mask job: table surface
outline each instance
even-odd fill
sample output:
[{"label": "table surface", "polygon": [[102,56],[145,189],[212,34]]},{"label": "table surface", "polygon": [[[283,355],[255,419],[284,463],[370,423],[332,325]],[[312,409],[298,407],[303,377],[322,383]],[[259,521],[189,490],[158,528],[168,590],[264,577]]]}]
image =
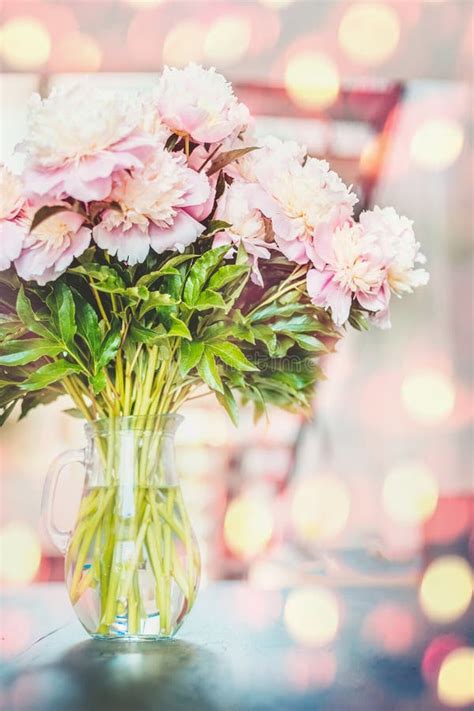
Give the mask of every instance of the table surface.
[{"label": "table surface", "polygon": [[[289,606],[284,607],[293,589],[262,591],[242,582],[218,582],[203,589],[190,616],[174,641],[131,643],[120,641],[91,641],[76,620],[62,584],[47,584],[4,590],[2,610],[3,643],[2,700],[4,711],[155,711],[233,711],[319,711],[431,711],[447,708],[437,701],[435,683],[421,664],[426,650],[437,636],[449,633],[465,634],[466,622],[459,621],[459,628],[431,627],[420,610],[415,587],[409,585],[332,587],[329,594],[337,600],[339,624],[335,638],[323,647],[300,643],[301,627],[288,625]],[[309,629],[316,622],[308,618]]]}]

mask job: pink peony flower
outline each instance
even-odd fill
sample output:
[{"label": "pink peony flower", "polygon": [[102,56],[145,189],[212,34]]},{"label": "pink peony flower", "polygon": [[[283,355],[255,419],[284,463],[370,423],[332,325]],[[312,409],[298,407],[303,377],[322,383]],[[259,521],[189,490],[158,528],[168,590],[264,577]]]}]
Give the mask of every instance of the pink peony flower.
[{"label": "pink peony flower", "polygon": [[252,265],[252,281],[263,287],[263,281],[258,266],[258,258],[269,259],[271,255],[269,242],[273,242],[272,236],[269,240],[268,231],[272,234],[269,222],[258,208],[259,200],[259,194],[254,190],[254,186],[235,181],[223,194],[219,200],[213,219],[225,221],[230,224],[229,228],[216,234],[213,243],[214,247],[228,244],[232,247],[228,253],[231,257],[241,243],[250,258]]},{"label": "pink peony flower", "polygon": [[165,67],[159,81],[157,108],[162,120],[173,132],[189,135],[193,141],[200,143],[215,143],[223,140],[234,132],[243,129],[249,121],[249,111],[245,105],[237,101],[231,86],[221,74],[216,73],[214,68],[208,69],[191,62],[186,68],[180,69]]},{"label": "pink peony flower", "polygon": [[281,252],[291,261],[302,265],[315,257],[314,244],[316,231],[327,225],[332,229],[343,223],[352,216],[353,206],[357,200],[337,174],[330,170],[326,161],[309,158],[303,163],[300,155],[290,143],[291,150],[279,153],[275,160],[270,149],[266,160],[260,160],[256,156],[257,164],[254,169],[259,184],[265,192],[267,197],[262,197],[262,210],[267,217],[271,218],[277,245]]},{"label": "pink peony flower", "polygon": [[34,215],[43,203],[38,203],[26,205],[21,222],[24,232],[24,238],[21,252],[15,260],[15,265],[18,275],[25,280],[33,280],[42,285],[55,279],[63,273],[73,260],[85,251],[90,244],[91,230],[83,225],[84,219],[80,214],[66,211],[57,213],[47,218],[29,233],[29,229]]},{"label": "pink peony flower", "polygon": [[119,172],[141,166],[153,149],[153,139],[137,127],[140,118],[136,104],[114,92],[107,92],[85,84],[80,84],[67,88],[54,89],[48,98],[43,100],[35,93],[30,100],[28,120],[28,135],[21,148],[28,154],[24,180],[26,190],[35,195],[62,199],[69,196],[85,202],[106,199],[112,190],[112,178]]},{"label": "pink peony flower", "polygon": [[343,325],[349,316],[352,302],[355,298],[362,307],[374,312],[385,310],[388,306],[389,291],[386,279],[385,254],[376,236],[365,232],[361,225],[348,221],[334,230],[327,225],[320,229],[315,246],[314,269],[309,270],[307,276],[307,289],[313,303],[326,309],[330,308],[333,321],[338,326]]},{"label": "pink peony flower", "polygon": [[25,231],[24,227],[20,224],[19,220],[25,201],[22,184],[19,178],[11,173],[4,165],[0,164],[0,271],[8,269],[13,261],[18,257],[21,251]]},{"label": "pink peony flower", "polygon": [[133,171],[132,175],[124,174],[114,188],[110,198],[120,204],[121,211],[111,209],[104,211],[102,221],[93,230],[93,238],[100,247],[132,264],[143,261],[151,248],[158,253],[170,250],[182,251],[204,231],[205,227],[188,213],[188,209],[205,204],[210,194],[209,182],[205,173],[198,173],[187,166],[184,153],[171,153],[162,148],[156,151],[152,159],[143,168]]}]

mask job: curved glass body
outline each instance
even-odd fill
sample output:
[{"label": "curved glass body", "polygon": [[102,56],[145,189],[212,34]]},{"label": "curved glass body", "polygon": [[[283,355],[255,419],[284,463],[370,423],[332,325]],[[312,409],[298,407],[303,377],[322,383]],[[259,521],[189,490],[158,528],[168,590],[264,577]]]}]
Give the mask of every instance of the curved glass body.
[{"label": "curved glass body", "polygon": [[69,538],[66,550],[66,578],[70,598],[79,619],[90,635],[101,638],[153,639],[172,636],[178,629],[193,605],[197,592],[200,574],[200,556],[184,503],[176,472],[174,452],[174,433],[182,417],[171,415],[151,418],[128,417],[86,424],[88,443],[84,451],[85,483],[76,525]]}]

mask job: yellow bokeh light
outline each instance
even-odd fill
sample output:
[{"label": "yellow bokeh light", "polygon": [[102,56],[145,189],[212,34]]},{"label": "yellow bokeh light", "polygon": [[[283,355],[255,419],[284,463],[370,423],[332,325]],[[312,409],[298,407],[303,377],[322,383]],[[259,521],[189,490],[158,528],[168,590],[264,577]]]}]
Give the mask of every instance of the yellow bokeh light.
[{"label": "yellow bokeh light", "polygon": [[403,381],[401,394],[404,406],[412,418],[424,424],[438,424],[447,418],[453,410],[455,401],[455,391],[451,380],[439,370],[424,369],[408,375]]},{"label": "yellow bokeh light", "polygon": [[250,43],[251,29],[249,22],[246,18],[235,15],[226,15],[216,20],[211,26],[208,32],[205,40],[204,49],[206,57],[209,61],[227,65],[232,64],[242,59],[247,51]]},{"label": "yellow bokeh light", "polygon": [[1,52],[5,60],[12,68],[26,71],[35,69],[45,64],[49,58],[51,47],[51,40],[47,29],[43,23],[33,17],[22,16],[13,18],[5,23],[2,30]]},{"label": "yellow bokeh light", "polygon": [[284,618],[287,631],[296,642],[311,647],[319,647],[330,643],[336,636],[339,624],[339,610],[337,601],[333,593],[322,587],[308,587],[306,588],[299,588],[289,593],[284,610]]},{"label": "yellow bokeh light", "polygon": [[393,8],[382,3],[362,3],[351,4],[344,14],[339,27],[338,38],[341,47],[351,59],[366,65],[376,65],[388,59],[393,53],[398,45],[400,34],[400,24],[397,14]]},{"label": "yellow bokeh light", "polygon": [[343,530],[347,522],[350,511],[350,491],[344,482],[336,476],[328,475],[323,475],[318,477],[306,478],[297,484],[292,503],[291,512],[292,522],[297,536],[302,540],[308,542],[315,542],[331,539]]},{"label": "yellow bokeh light", "polygon": [[309,51],[305,51],[294,55],[287,63],[284,80],[287,92],[291,99],[298,105],[308,109],[315,108],[323,109],[334,103],[338,96],[340,84],[337,67],[329,57],[323,54]]},{"label": "yellow bokeh light", "polygon": [[459,556],[451,555],[440,557],[433,561],[426,570],[423,576],[419,594],[421,607],[428,618],[436,622],[443,623],[451,622],[459,618],[469,607],[472,596],[472,573],[469,563]]},{"label": "yellow bokeh light", "polygon": [[383,503],[386,511],[394,521],[404,524],[414,524],[421,523],[431,517],[437,506],[439,492],[437,482],[428,468],[423,463],[406,461],[397,465],[388,472],[383,485]]},{"label": "yellow bokeh light", "polygon": [[460,647],[451,652],[443,661],[440,670],[438,680],[438,692],[439,700],[444,704],[455,707],[469,706],[474,704],[474,648]]},{"label": "yellow bokeh light", "polygon": [[272,514],[265,502],[244,495],[236,498],[230,503],[226,513],[224,525],[224,538],[229,549],[236,555],[243,558],[252,558],[263,550],[271,539],[273,528],[273,519]]},{"label": "yellow bokeh light", "polygon": [[203,24],[192,20],[177,23],[166,36],[163,46],[163,63],[178,67],[182,67],[192,61],[198,62],[201,61],[203,54],[203,47],[205,36],[205,29]]},{"label": "yellow bokeh light", "polygon": [[456,120],[446,119],[430,119],[423,122],[416,131],[412,139],[410,149],[413,160],[421,168],[432,171],[444,170],[453,164],[460,154],[464,143],[464,135],[462,126]]},{"label": "yellow bokeh light", "polygon": [[20,522],[11,522],[0,531],[0,579],[13,583],[23,583],[31,581],[38,571],[41,559],[41,551],[37,535],[29,526]]}]

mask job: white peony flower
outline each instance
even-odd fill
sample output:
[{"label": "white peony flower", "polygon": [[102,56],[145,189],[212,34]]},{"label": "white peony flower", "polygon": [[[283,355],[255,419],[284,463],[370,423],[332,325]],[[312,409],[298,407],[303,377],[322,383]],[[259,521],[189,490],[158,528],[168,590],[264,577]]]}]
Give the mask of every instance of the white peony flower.
[{"label": "white peony flower", "polygon": [[232,177],[249,182],[257,182],[261,171],[263,178],[271,170],[278,170],[279,165],[286,166],[289,161],[297,161],[301,166],[307,154],[307,149],[293,141],[285,141],[270,135],[258,140],[246,134],[245,143],[233,146],[236,148],[250,146],[257,146],[257,149],[248,153],[238,160],[231,163],[227,166],[226,171]]},{"label": "white peony flower", "polygon": [[25,187],[33,194],[60,199],[70,196],[82,201],[103,200],[109,196],[112,185],[112,179],[117,172],[139,166],[152,150],[153,141],[136,127],[140,117],[136,98],[109,91],[105,91],[86,84],[77,84],[70,87],[53,89],[49,97],[43,100],[36,93],[32,96],[29,107],[27,136],[21,147],[27,154],[27,164],[25,172]]},{"label": "white peony flower", "polygon": [[393,207],[380,208],[376,206],[373,211],[363,212],[360,217],[360,223],[367,233],[377,238],[385,255],[387,278],[391,291],[400,296],[405,293],[409,293],[419,286],[427,284],[429,279],[429,273],[424,268],[416,269],[416,264],[423,264],[427,261],[420,251],[420,244],[416,241],[413,229],[413,222],[404,216],[399,216]]}]

